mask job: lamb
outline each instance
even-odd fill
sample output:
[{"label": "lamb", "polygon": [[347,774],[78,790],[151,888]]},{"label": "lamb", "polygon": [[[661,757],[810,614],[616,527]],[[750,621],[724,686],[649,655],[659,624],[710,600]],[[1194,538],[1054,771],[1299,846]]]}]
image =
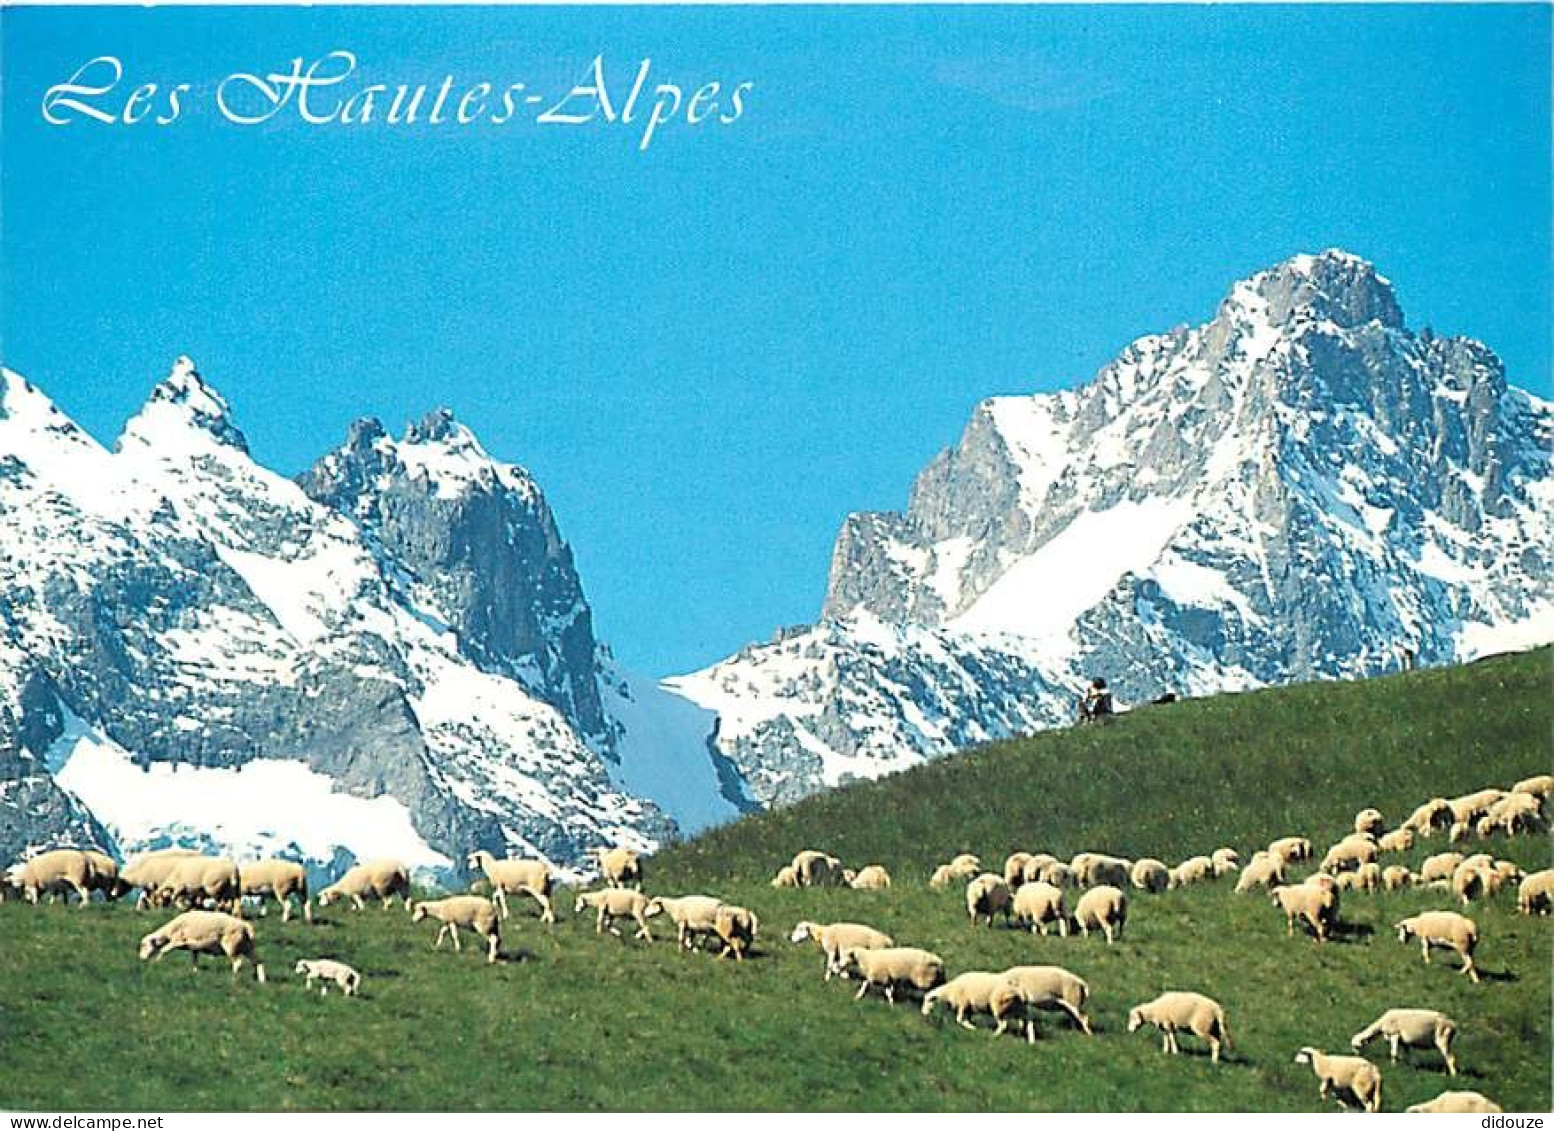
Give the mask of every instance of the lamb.
[{"label": "lamb", "polygon": [[643,870],[640,858],[635,851],[621,847],[609,848],[597,847],[591,850],[605,883],[613,887],[633,886],[640,891],[643,881]]},{"label": "lamb", "polygon": [[1335,873],[1359,868],[1363,864],[1375,862],[1378,852],[1378,845],[1373,840],[1345,838],[1330,848],[1320,865],[1320,871]]},{"label": "lamb", "polygon": [[191,910],[182,913],[141,939],[138,957],[143,961],[154,958],[159,959],[169,951],[180,949],[190,951],[192,964],[197,967],[199,953],[221,953],[231,960],[233,976],[237,974],[246,958],[254,962],[256,981],[262,985],[266,980],[265,968],[256,955],[255,932],[251,923],[219,911]]},{"label": "lamb", "polygon": [[997,1022],[996,1035],[1003,1035],[1011,1021],[1023,1022],[1027,1043],[1035,1044],[1034,1023],[1030,1016],[1025,995],[1019,987],[1001,974],[974,971],[962,974],[928,991],[923,998],[921,1012],[924,1017],[933,1018],[941,1003],[955,1010],[957,1024],[969,1030],[976,1027],[966,1019],[968,1014],[986,1012]]},{"label": "lamb", "polygon": [[413,905],[412,922],[420,922],[429,916],[438,919],[441,923],[433,948],[438,950],[445,935],[451,938],[454,952],[462,951],[458,930],[462,926],[485,937],[488,949],[487,964],[493,964],[497,961],[500,943],[500,918],[496,905],[486,897],[471,895],[457,895],[438,900],[419,901]]},{"label": "lamb", "polygon": [[1435,1010],[1408,1008],[1388,1009],[1374,1022],[1351,1039],[1351,1047],[1357,1052],[1376,1037],[1385,1037],[1389,1043],[1392,1062],[1398,1061],[1400,1047],[1437,1048],[1444,1058],[1448,1074],[1457,1075],[1457,1063],[1451,1049],[1457,1033],[1457,1026],[1449,1017]]},{"label": "lamb", "polygon": [[1417,878],[1406,866],[1398,865],[1391,865],[1384,869],[1382,873],[1383,888],[1388,891],[1395,891],[1412,885],[1417,882]]},{"label": "lamb", "polygon": [[1454,872],[1464,859],[1463,853],[1447,852],[1433,855],[1425,859],[1419,871],[1419,879],[1422,884],[1440,881],[1449,881]]},{"label": "lamb", "polygon": [[1338,919],[1338,894],[1335,885],[1313,882],[1309,880],[1300,884],[1275,886],[1271,891],[1272,902],[1286,914],[1288,936],[1293,937],[1296,918],[1302,919],[1311,927],[1318,943],[1327,941]]},{"label": "lamb", "polygon": [[1444,1091],[1432,1100],[1406,1108],[1405,1113],[1492,1114],[1502,1113],[1503,1108],[1476,1091]]},{"label": "lamb", "polygon": [[833,974],[842,974],[845,964],[844,959],[847,951],[857,949],[877,949],[893,947],[895,943],[891,937],[866,925],[848,922],[840,922],[826,925],[802,920],[796,926],[789,939],[796,944],[812,939],[819,945],[826,959],[825,980],[829,981]]},{"label": "lamb", "polygon": [[1240,862],[1239,854],[1233,849],[1226,847],[1222,847],[1211,853],[1211,859],[1216,877],[1221,877],[1231,872],[1239,870]]},{"label": "lamb", "polygon": [[1383,834],[1378,838],[1377,845],[1379,853],[1393,854],[1407,852],[1415,845],[1415,834],[1413,830],[1408,828],[1400,828]]},{"label": "lamb", "polygon": [[881,864],[870,864],[859,870],[847,880],[847,885],[856,890],[888,890],[891,885],[891,878],[888,872]]},{"label": "lamb", "polygon": [[799,886],[797,874],[791,864],[790,864],[782,866],[774,876],[770,883],[773,888],[795,888]]},{"label": "lamb", "polygon": [[217,857],[193,856],[176,860],[166,873],[153,898],[168,902],[186,901],[196,908],[208,900],[218,907],[228,905],[235,915],[240,909],[242,890],[240,871],[233,860]]},{"label": "lamb", "polygon": [[1312,843],[1306,838],[1297,836],[1288,836],[1271,842],[1267,850],[1270,854],[1281,859],[1285,865],[1310,859],[1313,855]]},{"label": "lamb", "polygon": [[1135,862],[1131,873],[1130,880],[1135,888],[1152,893],[1157,893],[1168,889],[1170,881],[1170,871],[1163,862],[1152,858],[1143,858]]},{"label": "lamb", "polygon": [[1087,887],[1110,886],[1124,889],[1130,883],[1131,861],[1118,857],[1094,853],[1087,853],[1076,856],[1071,865],[1081,885]]},{"label": "lamb", "polygon": [[1011,914],[1012,896],[1008,885],[1000,875],[987,871],[976,877],[968,884],[965,895],[968,914],[974,924],[980,916],[984,918],[987,926],[991,927],[994,914],[1001,912],[1007,924]]},{"label": "lamb", "polygon": [[1017,923],[1030,923],[1033,933],[1039,930],[1042,935],[1046,936],[1048,923],[1056,922],[1060,936],[1066,936],[1068,932],[1068,922],[1062,888],[1039,881],[1021,885],[1014,895],[1013,906],[1013,917]]},{"label": "lamb", "polygon": [[839,885],[844,882],[844,870],[839,859],[828,854],[814,850],[804,850],[795,855],[792,864],[801,886],[808,887]]},{"label": "lamb", "polygon": [[1211,857],[1200,855],[1186,859],[1170,872],[1169,887],[1175,889],[1187,886],[1213,878],[1216,875]]},{"label": "lamb", "polygon": [[872,986],[880,986],[888,1002],[894,1003],[897,987],[911,987],[927,993],[945,981],[945,964],[937,954],[913,947],[848,948],[843,957],[843,971],[857,974],[862,982],[854,1000],[862,999]]},{"label": "lamb", "polygon": [[141,892],[136,905],[138,911],[148,905],[178,860],[198,856],[195,851],[187,849],[167,848],[142,854],[120,871],[121,878],[129,887],[139,887]]},{"label": "lamb", "polygon": [[1245,893],[1256,887],[1267,887],[1284,883],[1286,879],[1285,866],[1281,857],[1268,852],[1260,852],[1255,854],[1238,878],[1234,889],[1236,893]]},{"label": "lamb", "polygon": [[698,895],[679,897],[656,897],[650,900],[644,911],[644,915],[650,918],[662,913],[667,913],[676,926],[678,945],[680,949],[691,950],[696,935],[711,935],[716,933],[715,920],[718,909],[723,906],[722,901],[714,897]]},{"label": "lamb", "polygon": [[1451,804],[1443,798],[1437,797],[1430,800],[1417,807],[1400,827],[1414,832],[1421,837],[1430,837],[1434,832],[1449,829],[1454,820]]},{"label": "lamb", "polygon": [[1382,1084],[1380,1072],[1374,1065],[1360,1057],[1325,1054],[1314,1048],[1308,1046],[1300,1049],[1295,1056],[1295,1063],[1311,1065],[1320,1083],[1318,1096],[1325,1097],[1331,1089],[1341,1107],[1347,1107],[1343,1096],[1350,1095],[1365,1111],[1373,1113],[1380,1111],[1382,1099]]},{"label": "lamb", "polygon": [[60,890],[74,890],[79,897],[83,907],[90,903],[90,892],[95,870],[94,865],[85,852],[78,849],[65,848],[43,852],[13,869],[12,880],[30,903],[37,904],[42,893]]},{"label": "lamb", "polygon": [[365,910],[364,894],[379,899],[384,910],[389,908],[396,894],[402,899],[407,910],[412,906],[409,871],[405,865],[394,859],[382,858],[351,866],[341,878],[318,893],[317,900],[320,907],[326,907],[338,899],[352,899],[358,911]]},{"label": "lamb", "polygon": [[1082,1010],[1091,995],[1087,983],[1064,968],[1053,966],[1016,966],[1003,972],[1003,976],[1014,982],[1024,992],[1029,1008],[1066,1012],[1087,1035],[1093,1035],[1091,1023]]},{"label": "lamb", "polygon": [[1210,1047],[1212,1063],[1218,1062],[1222,1045],[1228,1046],[1230,1042],[1223,1008],[1213,999],[1199,993],[1187,991],[1169,991],[1148,1002],[1139,1004],[1131,1009],[1128,1016],[1127,1031],[1131,1034],[1147,1023],[1153,1025],[1163,1033],[1163,1052],[1180,1054],[1177,1036],[1178,1030],[1186,1030],[1207,1041]]},{"label": "lamb", "polygon": [[759,923],[757,916],[746,908],[734,905],[724,904],[718,908],[713,920],[714,932],[724,946],[719,954],[720,958],[733,954],[737,962],[742,962],[758,933]]},{"label": "lamb", "polygon": [[1547,916],[1554,907],[1554,869],[1545,869],[1527,875],[1518,888],[1518,912],[1524,915],[1537,914]]},{"label": "lamb", "polygon": [[1417,937],[1420,941],[1424,962],[1429,963],[1429,951],[1432,946],[1453,949],[1462,957],[1462,971],[1475,983],[1481,981],[1472,957],[1477,941],[1477,928],[1473,920],[1452,911],[1429,911],[1398,921],[1394,926],[1398,933],[1398,942],[1407,942],[1410,937]]},{"label": "lamb", "polygon": [[[321,980],[326,983],[332,981],[341,989],[345,997],[358,995],[361,978],[360,973],[351,967],[335,960],[325,958],[310,960],[298,960],[294,968],[294,974],[305,977],[305,989],[310,992],[315,980]],[[328,989],[326,984],[321,987],[321,996],[327,996]]]},{"label": "lamb", "polygon": [[1529,794],[1545,800],[1554,795],[1554,774],[1544,773],[1520,780],[1513,785],[1510,792],[1516,794]]},{"label": "lamb", "polygon": [[1355,817],[1353,826],[1356,833],[1369,834],[1377,837],[1385,827],[1385,820],[1382,814],[1375,808],[1367,808],[1361,810]]},{"label": "lamb", "polygon": [[580,915],[589,907],[596,911],[596,934],[602,934],[606,930],[620,938],[620,932],[614,924],[617,919],[631,918],[639,925],[635,937],[652,943],[653,939],[647,919],[646,910],[650,900],[646,895],[635,889],[614,887],[592,892],[579,892],[573,912]]},{"label": "lamb", "polygon": [[1103,930],[1108,945],[1112,944],[1114,937],[1120,937],[1126,921],[1127,909],[1127,899],[1123,891],[1111,885],[1101,885],[1086,891],[1075,906],[1074,918],[1082,933],[1087,937],[1092,927]]},{"label": "lamb", "polygon": [[1019,850],[1009,855],[1004,863],[1003,876],[1006,883],[1012,890],[1017,889],[1024,880],[1025,867],[1033,855]]},{"label": "lamb", "polygon": [[306,870],[301,864],[278,859],[267,859],[243,865],[239,871],[240,890],[243,895],[272,895],[282,908],[282,922],[288,922],[291,912],[291,898],[294,894],[300,901],[304,920],[310,924],[313,920]]},{"label": "lamb", "polygon": [[541,909],[541,922],[553,924],[556,920],[550,897],[555,883],[548,864],[544,860],[524,859],[497,860],[489,851],[477,850],[467,856],[466,867],[473,869],[478,866],[491,884],[494,900],[504,918],[510,917],[506,893],[524,894],[534,899]]}]

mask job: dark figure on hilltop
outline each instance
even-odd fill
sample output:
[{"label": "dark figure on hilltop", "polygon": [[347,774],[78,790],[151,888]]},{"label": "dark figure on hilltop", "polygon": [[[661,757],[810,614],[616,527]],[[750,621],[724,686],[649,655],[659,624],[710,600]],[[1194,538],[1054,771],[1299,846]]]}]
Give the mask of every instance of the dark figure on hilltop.
[{"label": "dark figure on hilltop", "polygon": [[1096,676],[1091,682],[1078,702],[1078,721],[1082,723],[1103,719],[1114,714],[1112,696],[1104,679]]}]

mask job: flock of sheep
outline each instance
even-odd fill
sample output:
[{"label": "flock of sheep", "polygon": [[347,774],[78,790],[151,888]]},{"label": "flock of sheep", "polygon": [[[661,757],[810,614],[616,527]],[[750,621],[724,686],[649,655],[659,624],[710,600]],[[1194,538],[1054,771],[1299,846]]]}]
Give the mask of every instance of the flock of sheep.
[{"label": "flock of sheep", "polygon": [[[1554,775],[1543,774],[1501,789],[1427,801],[1391,832],[1378,810],[1365,809],[1355,817],[1354,832],[1330,847],[1313,873],[1295,882],[1291,867],[1315,857],[1309,839],[1280,837],[1243,864],[1228,847],[1169,867],[1162,861],[1084,852],[1065,862],[1048,853],[1012,852],[1000,872],[984,871],[980,857],[966,853],[935,869],[928,882],[933,889],[963,883],[969,919],[991,926],[997,916],[1040,933],[1099,932],[1110,945],[1127,925],[1129,888],[1151,894],[1236,875],[1236,893],[1265,889],[1293,935],[1298,922],[1320,943],[1333,936],[1342,891],[1425,885],[1447,891],[1466,908],[1517,882],[1519,911],[1546,916],[1554,905],[1554,868],[1528,874],[1488,853],[1444,852],[1428,857],[1417,874],[1399,864],[1382,868],[1379,857],[1412,849],[1417,839],[1443,834],[1450,840],[1547,831],[1545,808],[1554,792]],[[242,864],[177,848],[147,853],[121,868],[102,852],[64,848],[41,853],[9,869],[0,890],[31,900],[74,892],[85,906],[95,891],[112,900],[139,889],[138,906],[187,908],[141,939],[139,957],[146,961],[176,950],[226,957],[235,976],[247,960],[263,984],[254,925],[243,917],[243,900],[274,898],[287,922],[295,900],[308,923],[313,917],[306,872],[300,864],[275,859]],[[1023,966],[949,976],[943,958],[860,923],[799,921],[788,938],[795,944],[814,942],[824,954],[824,978],[857,979],[859,1000],[875,989],[888,1001],[915,993],[927,1018],[951,1011],[960,1026],[973,1030],[975,1015],[989,1016],[999,1035],[1012,1029],[1033,1044],[1037,1011],[1060,1012],[1089,1035],[1089,984],[1061,966]],[[543,860],[500,860],[483,851],[470,854],[466,866],[483,874],[478,893],[415,901],[405,865],[388,859],[358,864],[316,895],[320,907],[347,900],[362,911],[370,898],[387,908],[400,899],[414,922],[438,920],[434,950],[447,938],[460,951],[460,927],[484,939],[488,964],[498,960],[509,894],[534,899],[544,923],[554,923],[555,876]],[[635,938],[653,942],[650,920],[663,914],[674,924],[678,948],[689,950],[710,939],[720,956],[744,960],[760,930],[755,912],[712,896],[649,897],[642,891],[643,867],[637,853],[618,848],[594,850],[603,888],[576,894],[575,914],[595,913],[595,932],[621,935],[619,923],[635,922]],[[1205,994],[1177,989],[1130,1009],[1127,1032],[1149,1025],[1161,1032],[1164,1052],[1178,1054],[1180,1033],[1206,1041],[1214,1063],[1230,1040],[1224,1008]],[[1392,1008],[1352,1038],[1353,1051],[1384,1037],[1396,1062],[1401,1047],[1436,1048],[1455,1077],[1457,1023],[1434,1009]],[[1294,1060],[1312,1066],[1322,1096],[1380,1111],[1381,1071],[1364,1058],[1303,1047]],[[1432,948],[1450,948],[1474,983],[1477,927],[1465,914],[1442,908],[1395,923],[1400,943],[1417,938],[1426,964]],[[778,871],[771,886],[800,888],[844,885],[865,890],[889,889],[892,877],[879,863],[853,871],[827,853],[806,849]],[[347,997],[358,993],[362,975],[347,964],[327,958],[297,958],[293,971],[307,987],[336,985]],[[1409,1112],[1498,1112],[1502,1109],[1476,1091],[1448,1091]]]}]

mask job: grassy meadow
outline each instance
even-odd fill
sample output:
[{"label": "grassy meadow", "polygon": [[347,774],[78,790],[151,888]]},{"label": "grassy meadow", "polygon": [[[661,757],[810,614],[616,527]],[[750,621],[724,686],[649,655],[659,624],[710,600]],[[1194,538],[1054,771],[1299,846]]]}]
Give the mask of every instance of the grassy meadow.
[{"label": "grassy meadow", "polygon": [[[667,920],[654,920],[655,945],[593,934],[592,915],[573,916],[570,896],[557,897],[561,923],[547,929],[516,899],[496,967],[468,937],[462,954],[432,951],[435,922],[412,925],[404,911],[325,909],[315,924],[256,921],[271,984],[232,980],[219,960],[138,962],[137,939],[166,917],[120,905],[0,906],[0,1108],[34,1110],[1319,1110],[1316,1078],[1291,1058],[1301,1044],[1347,1053],[1349,1037],[1391,1006],[1437,1007],[1458,1021],[1461,1076],[1449,1079],[1435,1052],[1412,1051],[1394,1067],[1382,1042],[1366,1052],[1383,1069],[1385,1110],[1398,1111],[1448,1088],[1481,1090],[1510,1111],[1550,1110],[1552,919],[1516,916],[1514,891],[1475,907],[1483,984],[1472,985],[1443,951],[1428,966],[1389,929],[1398,917],[1453,903],[1439,890],[1342,894],[1340,937],[1325,945],[1286,936],[1283,918],[1263,894],[1233,895],[1230,881],[1157,895],[1131,892],[1127,932],[1117,944],[969,924],[960,889],[928,890],[931,867],[967,850],[996,870],[1009,851],[1098,851],[1176,860],[1229,844],[1246,856],[1276,836],[1301,833],[1323,847],[1348,830],[1355,811],[1375,805],[1393,826],[1418,803],[1551,769],[1551,651],[1544,651],[1363,682],[1313,684],[1143,709],[1108,723],[1002,743],[874,783],[859,783],[676,845],[646,863],[651,894],[709,893],[754,908],[762,923],[755,957],[742,964],[674,950]],[[819,949],[786,941],[795,921],[861,920],[945,957],[951,973],[1029,963],[1062,964],[1090,982],[1095,1037],[1081,1035],[1059,1014],[1039,1014],[1037,1045],[924,1021],[913,1004],[853,1003],[853,982],[823,983]],[[1127,1009],[1167,988],[1202,990],[1224,1003],[1232,1042],[1226,1061],[1213,1066],[1196,1038],[1182,1037],[1183,1057],[1164,1056],[1155,1032],[1125,1033]],[[808,846],[890,869],[896,884],[889,892],[771,889],[772,872]],[[364,972],[362,998],[306,996],[290,968],[298,957],[338,956]],[[1482,846],[1531,870],[1550,866],[1550,838],[1536,835]],[[1413,865],[1446,846],[1439,836],[1394,861]]]}]

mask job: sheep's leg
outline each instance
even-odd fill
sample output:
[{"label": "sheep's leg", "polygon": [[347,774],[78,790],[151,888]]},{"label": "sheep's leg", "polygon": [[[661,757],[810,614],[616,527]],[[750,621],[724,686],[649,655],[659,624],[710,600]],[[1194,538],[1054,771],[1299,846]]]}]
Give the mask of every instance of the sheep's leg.
[{"label": "sheep's leg", "polygon": [[500,884],[495,884],[493,888],[493,901],[497,907],[501,917],[505,919],[510,917],[510,913],[506,896],[505,891]]},{"label": "sheep's leg", "polygon": [[1438,1039],[1436,1043],[1445,1060],[1449,1075],[1453,1076],[1457,1075],[1456,1061],[1451,1051],[1450,1039]]},{"label": "sheep's leg", "polygon": [[868,991],[870,983],[866,978],[860,986],[859,990],[854,999],[856,1001],[862,999]]},{"label": "sheep's leg", "polygon": [[493,964],[497,961],[499,950],[500,940],[498,934],[494,933],[487,937],[488,947],[488,955],[487,960],[488,964]]},{"label": "sheep's leg", "polygon": [[445,923],[440,927],[433,949],[439,949],[444,936],[449,931],[449,925]]},{"label": "sheep's leg", "polygon": [[646,920],[639,917],[637,920],[638,924],[638,930],[634,936],[636,938],[642,939],[650,943],[654,940]]},{"label": "sheep's leg", "polygon": [[359,894],[352,894],[352,898],[354,901],[358,911],[365,911],[365,903]]},{"label": "sheep's leg", "polygon": [[1462,972],[1466,973],[1475,984],[1479,983],[1480,979],[1471,955],[1463,954],[1463,961]]},{"label": "sheep's leg", "polygon": [[1398,1034],[1389,1035],[1390,1053],[1390,1058],[1394,1063],[1398,1061],[1399,1057],[1400,1039]]},{"label": "sheep's leg", "polygon": [[961,1006],[957,1008],[956,1015],[957,1024],[966,1029],[971,1030],[975,1030],[975,1025],[967,1021],[966,1016],[967,1011],[965,1006]]},{"label": "sheep's leg", "polygon": [[1066,1001],[1059,999],[1056,1004],[1066,1012],[1077,1025],[1088,1035],[1093,1035],[1089,1021],[1081,1011]]},{"label": "sheep's leg", "polygon": [[894,982],[888,981],[885,985],[884,991],[887,1001],[893,1005],[895,1001],[895,989]]},{"label": "sheep's leg", "polygon": [[1220,1040],[1212,1036],[1208,1038],[1211,1050],[1211,1063],[1219,1063],[1221,1044]]},{"label": "sheep's leg", "polygon": [[1421,938],[1421,947],[1424,963],[1429,965],[1430,961],[1429,950],[1429,945],[1427,940]]},{"label": "sheep's leg", "polygon": [[455,952],[460,954],[462,949],[457,924],[449,923],[447,925]]}]

